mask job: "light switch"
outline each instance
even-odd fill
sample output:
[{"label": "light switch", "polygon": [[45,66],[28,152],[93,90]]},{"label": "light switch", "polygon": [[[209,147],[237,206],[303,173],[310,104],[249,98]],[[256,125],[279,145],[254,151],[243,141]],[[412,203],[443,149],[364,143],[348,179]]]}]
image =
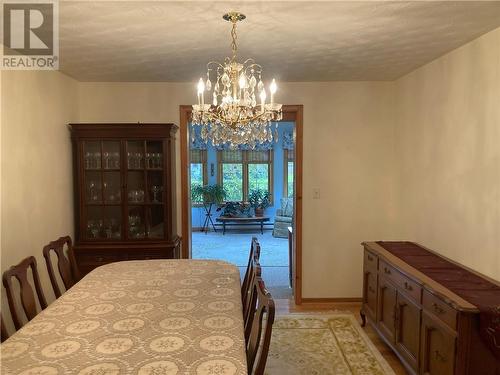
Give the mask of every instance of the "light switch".
[{"label": "light switch", "polygon": [[314,190],[313,188],[313,199],[320,199],[320,190],[319,188],[315,188]]}]

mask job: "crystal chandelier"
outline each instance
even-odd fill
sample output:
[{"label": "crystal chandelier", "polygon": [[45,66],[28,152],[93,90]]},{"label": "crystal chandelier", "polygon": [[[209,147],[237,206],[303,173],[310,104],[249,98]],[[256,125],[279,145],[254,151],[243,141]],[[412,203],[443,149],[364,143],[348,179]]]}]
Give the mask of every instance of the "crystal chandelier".
[{"label": "crystal chandelier", "polygon": [[[282,120],[282,105],[274,102],[274,96],[277,90],[276,81],[273,79],[269,86],[270,101],[266,103],[267,95],[262,78],[262,67],[252,59],[248,59],[241,63],[237,61],[237,43],[236,24],[247,17],[239,12],[231,12],[224,15],[223,19],[232,23],[231,38],[232,57],[226,57],[223,63],[210,61],[207,65],[207,77],[205,81],[201,77],[198,84],[198,104],[192,105],[192,125],[201,127],[200,134],[204,142],[211,141],[214,146],[222,146],[226,145],[233,149],[241,145],[247,145],[253,149],[258,144],[275,141],[278,139],[277,122],[273,134],[272,123]],[[211,104],[204,102],[206,97],[211,100]]]}]

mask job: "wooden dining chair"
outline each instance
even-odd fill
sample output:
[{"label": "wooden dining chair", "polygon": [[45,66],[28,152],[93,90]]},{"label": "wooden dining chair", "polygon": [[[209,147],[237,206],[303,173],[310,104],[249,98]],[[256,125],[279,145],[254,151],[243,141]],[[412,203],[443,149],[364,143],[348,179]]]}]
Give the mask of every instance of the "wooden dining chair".
[{"label": "wooden dining chair", "polygon": [[[247,304],[248,297],[250,290],[251,281],[253,269],[254,259],[258,262],[260,258],[260,254],[261,250],[260,245],[256,237],[253,237],[252,240],[251,245],[247,267],[241,288],[242,305],[244,308]],[[245,316],[245,310],[244,313]]]},{"label": "wooden dining chair", "polygon": [[7,332],[3,318],[3,316],[0,311],[0,326],[1,336],[1,340],[0,342],[4,342],[5,340],[9,338],[8,332]]},{"label": "wooden dining chair", "polygon": [[[58,299],[62,294],[51,259],[51,253],[54,252],[57,258],[57,266],[59,273],[59,275],[66,290],[72,287],[79,279],[79,274],[74,257],[71,238],[68,235],[51,242],[43,248],[43,254],[54,293]],[[67,249],[67,256],[65,253],[65,249]]]},{"label": "wooden dining chair", "polygon": [[254,259],[251,265],[251,270],[249,278],[249,287],[248,295],[243,306],[243,313],[244,331],[245,341],[248,342],[250,334],[253,318],[255,311],[257,303],[257,296],[256,298],[257,291],[255,287],[255,282],[256,278],[261,278],[262,273],[261,271],[261,267],[258,261]]},{"label": "wooden dining chair", "polygon": [[272,327],[274,323],[275,313],[275,305],[271,295],[267,290],[263,279],[259,276],[255,277],[252,289],[256,292],[251,294],[253,300],[252,304],[255,308],[250,315],[249,323],[251,328],[249,337],[246,343],[248,374],[253,375],[263,375],[265,368],[271,340],[272,331]]},{"label": "wooden dining chair", "polygon": [[[37,263],[35,257],[31,256],[21,261],[20,263],[12,267],[3,273],[2,281],[6,291],[9,306],[14,325],[16,329],[20,329],[24,325],[21,312],[16,301],[14,293],[14,286],[12,283],[12,278],[17,278],[19,285],[20,299],[24,313],[29,321],[35,317],[38,313],[35,297],[35,291],[40,306],[42,310],[46,308],[47,304],[41,285],[37,268]],[[33,289],[28,280],[28,270],[31,268],[35,289]]]}]

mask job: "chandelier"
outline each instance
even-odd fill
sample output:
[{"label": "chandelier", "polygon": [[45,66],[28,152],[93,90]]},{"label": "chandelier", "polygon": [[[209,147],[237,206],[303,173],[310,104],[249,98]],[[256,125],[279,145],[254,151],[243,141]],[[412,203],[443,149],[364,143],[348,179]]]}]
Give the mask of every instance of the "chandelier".
[{"label": "chandelier", "polygon": [[[233,149],[241,145],[248,145],[252,150],[258,144],[275,141],[278,139],[277,122],[273,133],[272,123],[282,120],[282,105],[274,102],[274,96],[277,90],[276,81],[273,79],[269,86],[270,100],[266,103],[267,95],[262,78],[262,67],[252,59],[248,59],[241,63],[237,61],[237,43],[236,24],[247,17],[239,12],[231,12],[224,15],[223,19],[232,23],[231,36],[232,57],[226,57],[223,63],[212,61],[207,64],[207,79],[200,78],[197,89],[198,99],[198,104],[192,105],[192,125],[201,127],[200,134],[204,142],[211,141],[214,146],[222,146],[226,145]],[[193,138],[195,132],[193,128]]]}]

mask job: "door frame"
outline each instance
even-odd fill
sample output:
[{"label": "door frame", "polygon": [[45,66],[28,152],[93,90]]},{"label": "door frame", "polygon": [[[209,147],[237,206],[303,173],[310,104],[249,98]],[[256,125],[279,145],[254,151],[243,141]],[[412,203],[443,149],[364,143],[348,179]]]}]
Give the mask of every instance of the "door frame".
[{"label": "door frame", "polygon": [[[295,122],[295,136],[294,191],[294,209],[293,258],[295,261],[293,265],[294,297],[296,304],[302,304],[302,216],[303,212],[302,207],[303,185],[303,105],[283,105],[282,109],[283,115],[282,121],[291,122]],[[181,258],[185,259],[190,258],[191,239],[190,232],[191,211],[189,189],[189,149],[188,145],[189,133],[188,125],[192,110],[192,105],[179,105],[180,117],[180,122],[179,126],[180,134],[180,140],[181,184],[182,232]]]}]

